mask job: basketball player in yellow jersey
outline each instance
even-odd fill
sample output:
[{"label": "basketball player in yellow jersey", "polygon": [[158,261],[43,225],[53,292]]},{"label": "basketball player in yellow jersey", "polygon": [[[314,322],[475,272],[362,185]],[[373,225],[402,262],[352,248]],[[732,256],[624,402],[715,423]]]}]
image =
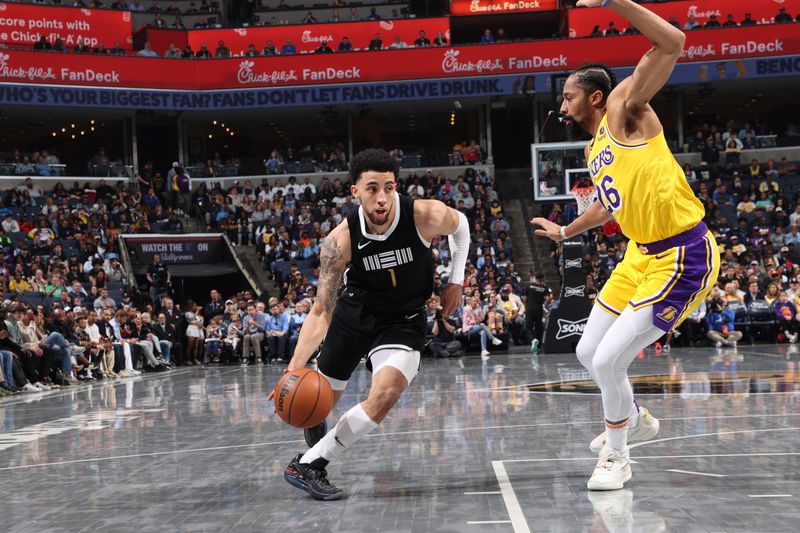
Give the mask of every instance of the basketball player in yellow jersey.
[{"label": "basketball player in yellow jersey", "polygon": [[588,165],[599,199],[566,228],[539,217],[531,221],[542,228],[534,233],[560,241],[615,219],[630,242],[627,251],[598,296],[576,351],[579,359],[601,389],[606,430],[591,443],[591,449],[599,454],[599,461],[587,485],[590,490],[619,490],[631,477],[627,443],[652,439],[659,430],[658,420],[636,405],[626,371],[636,354],[681,323],[706,296],[716,281],[720,262],[717,244],[702,220],[705,214],[702,204],[695,197],[665,141],[662,125],[649,102],[666,82],[682,52],[685,35],[658,16],[630,0],[582,0],[576,5],[590,7],[606,6],[625,18],[654,44],[642,58],[631,76],[617,85],[613,73],[604,65],[587,65],[571,73],[564,86],[561,113],[594,135],[586,150]]}]

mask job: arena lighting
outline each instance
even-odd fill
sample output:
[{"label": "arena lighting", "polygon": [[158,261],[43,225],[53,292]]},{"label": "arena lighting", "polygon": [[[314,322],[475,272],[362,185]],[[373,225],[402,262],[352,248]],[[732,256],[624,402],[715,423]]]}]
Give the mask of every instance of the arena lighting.
[{"label": "arena lighting", "polygon": [[225,126],[225,124],[223,123],[221,123],[221,127],[224,128]]},{"label": "arena lighting", "polygon": [[217,125],[217,120],[213,120],[212,123],[213,125]]},{"label": "arena lighting", "polygon": [[93,124],[91,125],[95,124],[95,120],[93,118],[91,121],[90,119],[90,124]]},{"label": "arena lighting", "polygon": [[76,139],[76,135],[75,134],[71,134],[71,137],[73,140]]},{"label": "arena lighting", "polygon": [[95,127],[93,126],[91,126],[90,130],[93,131],[95,131]]},{"label": "arena lighting", "polygon": [[72,129],[75,129],[76,127],[77,126],[73,123],[70,125]]},{"label": "arena lighting", "polygon": [[61,128],[61,132],[64,133],[66,132],[66,128]]},{"label": "arena lighting", "polygon": [[213,134],[208,134],[208,138],[211,139],[213,138]]},{"label": "arena lighting", "polygon": [[80,135],[83,135],[81,136],[85,135],[85,131],[83,130],[81,130],[80,133]]},{"label": "arena lighting", "polygon": [[55,137],[57,136],[57,133],[56,132],[52,132],[52,136]]}]

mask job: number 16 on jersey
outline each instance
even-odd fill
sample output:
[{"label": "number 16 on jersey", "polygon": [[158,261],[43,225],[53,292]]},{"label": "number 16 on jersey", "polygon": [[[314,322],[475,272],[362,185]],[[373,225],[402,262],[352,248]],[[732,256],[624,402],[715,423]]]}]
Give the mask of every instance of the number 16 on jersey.
[{"label": "number 16 on jersey", "polygon": [[614,179],[609,175],[605,175],[600,184],[596,186],[597,190],[598,199],[603,207],[610,213],[612,214],[619,210],[622,205],[622,199],[618,190],[614,186]]}]

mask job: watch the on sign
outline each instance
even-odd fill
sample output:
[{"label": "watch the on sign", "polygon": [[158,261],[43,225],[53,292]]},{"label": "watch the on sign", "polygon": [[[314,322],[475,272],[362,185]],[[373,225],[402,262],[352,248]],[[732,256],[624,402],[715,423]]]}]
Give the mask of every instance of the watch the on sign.
[{"label": "watch the on sign", "polygon": [[477,15],[494,14],[557,10],[558,8],[558,0],[452,0],[451,5],[451,15]]}]

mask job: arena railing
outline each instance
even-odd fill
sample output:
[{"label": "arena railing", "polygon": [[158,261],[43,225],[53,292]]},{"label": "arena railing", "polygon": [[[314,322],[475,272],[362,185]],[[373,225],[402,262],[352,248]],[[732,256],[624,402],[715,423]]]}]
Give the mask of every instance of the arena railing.
[{"label": "arena railing", "polygon": [[[256,187],[266,181],[272,185],[279,180],[285,185],[290,177],[295,177],[298,185],[303,184],[306,178],[310,178],[311,182],[316,186],[321,184],[323,177],[327,177],[331,182],[337,178],[344,180],[348,174],[347,172],[316,172],[312,173],[282,174],[264,174],[240,176],[212,177],[208,178],[196,177],[191,177],[192,188],[196,189],[201,183],[205,183],[208,188],[215,184],[219,184],[227,190],[237,182],[240,187],[248,180]],[[478,173],[484,171],[491,177],[494,173],[494,165],[483,164],[479,165],[447,166],[434,167],[400,168],[400,178],[404,179],[412,174],[422,177],[430,169],[435,177],[442,173],[448,180],[455,180],[459,176],[463,176],[467,169],[472,168]]]},{"label": "arena railing", "polygon": [[[281,174],[263,174],[236,176],[214,177],[207,178],[190,176],[193,190],[197,188],[204,182],[209,189],[213,184],[219,184],[227,190],[237,182],[241,186],[248,180],[256,187],[265,181],[271,184],[279,180],[285,185],[290,177],[294,176],[298,184],[302,184],[308,176],[316,187],[322,182],[323,177],[327,177],[332,181],[338,178],[344,180],[348,172],[315,172],[313,173]],[[97,184],[101,179],[113,187],[120,182],[133,186],[137,184],[136,177],[72,176],[0,175],[0,188],[8,188],[23,184],[27,177],[31,177],[35,184],[43,189],[48,190],[60,183],[67,185],[77,182],[81,185],[88,183]],[[400,168],[400,177],[404,179],[413,174],[422,177],[430,169],[435,177],[442,173],[448,180],[456,180],[458,176],[463,176],[467,169],[472,168],[479,174],[483,171],[490,176],[494,175],[494,165],[480,164],[475,165],[404,168]]]}]

